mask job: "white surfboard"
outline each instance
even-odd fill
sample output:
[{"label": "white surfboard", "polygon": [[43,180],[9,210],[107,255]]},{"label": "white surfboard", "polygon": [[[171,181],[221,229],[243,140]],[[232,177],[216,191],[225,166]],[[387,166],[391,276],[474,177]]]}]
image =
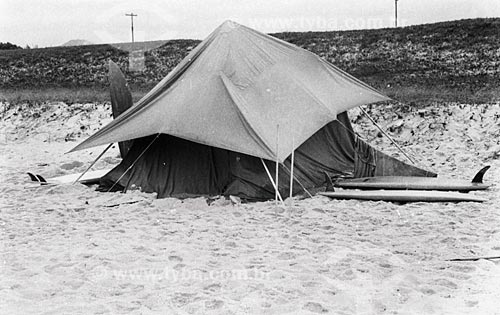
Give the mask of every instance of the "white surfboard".
[{"label": "white surfboard", "polygon": [[[79,178],[82,173],[71,174],[49,178],[45,180],[42,176],[38,175],[34,175],[30,173],[28,173],[32,181],[40,182],[38,183],[43,184],[70,184],[75,182]],[[108,173],[112,169],[104,169],[102,170],[90,171],[84,174],[78,181],[80,183],[89,185],[98,183],[101,177]]]},{"label": "white surfboard", "polygon": [[399,190],[341,190],[343,191],[327,192],[320,192],[319,194],[334,199],[354,199],[363,200],[380,201],[403,202],[485,202],[488,200],[469,194],[456,192],[436,191]]}]

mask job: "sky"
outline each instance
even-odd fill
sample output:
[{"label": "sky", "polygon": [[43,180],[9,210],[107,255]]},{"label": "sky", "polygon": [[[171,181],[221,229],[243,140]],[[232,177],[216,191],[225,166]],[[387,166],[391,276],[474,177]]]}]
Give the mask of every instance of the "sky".
[{"label": "sky", "polygon": [[[57,46],[73,39],[83,39],[95,43],[114,43],[131,41],[130,18],[124,15],[131,12],[138,15],[134,20],[135,41],[165,40],[182,38],[202,39],[225,20],[231,20],[267,33],[286,31],[314,31],[360,29],[390,27],[394,25],[394,0],[254,0],[250,1],[236,0],[48,0],[0,0],[0,42],[10,42],[23,47],[27,45],[40,47]],[[398,0],[398,25],[403,26],[478,17],[500,17],[500,0]]]}]

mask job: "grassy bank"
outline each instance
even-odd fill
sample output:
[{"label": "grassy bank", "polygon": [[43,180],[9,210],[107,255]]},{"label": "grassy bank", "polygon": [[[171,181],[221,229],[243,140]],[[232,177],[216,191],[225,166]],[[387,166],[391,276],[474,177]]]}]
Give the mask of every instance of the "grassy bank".
[{"label": "grassy bank", "polygon": [[[436,87],[398,86],[400,87],[388,87],[378,89],[396,101],[408,105],[420,107],[437,102],[457,102],[473,104],[494,103],[500,101],[500,89],[486,89],[474,92],[466,89],[448,89],[437,86]],[[67,104],[82,103],[100,103],[110,101],[108,89],[102,88],[93,88],[84,87],[80,88],[60,88],[18,89],[7,89],[0,92],[0,102],[7,102],[12,104],[27,103],[37,104],[35,103],[54,102],[61,101]],[[132,95],[135,103],[148,92],[148,89],[142,88],[132,88]]]},{"label": "grassy bank", "polygon": [[[349,31],[277,33],[272,35],[311,51],[391,97],[402,102],[419,104],[437,101],[446,101],[474,103],[488,103],[500,100],[500,18],[463,20],[399,28]],[[0,51],[0,99],[12,102],[62,100],[69,103],[82,102],[100,102],[108,100],[107,64],[109,60],[115,61],[124,72],[136,100],[170,72],[199,41],[193,40],[172,40],[144,52],[144,65],[140,71],[134,71],[127,48],[117,45],[95,45],[72,47],[56,47],[40,49]]]},{"label": "grassy bank", "polygon": [[[110,101],[109,91],[107,89],[98,87],[93,88],[89,87],[72,88],[58,87],[60,88],[51,87],[47,88],[26,88],[16,89],[10,88],[0,91],[0,102],[7,102],[12,104],[25,103],[39,103],[60,101],[67,104],[82,103],[100,103]],[[132,89],[132,95],[134,102],[136,102],[147,93],[147,89]]]}]

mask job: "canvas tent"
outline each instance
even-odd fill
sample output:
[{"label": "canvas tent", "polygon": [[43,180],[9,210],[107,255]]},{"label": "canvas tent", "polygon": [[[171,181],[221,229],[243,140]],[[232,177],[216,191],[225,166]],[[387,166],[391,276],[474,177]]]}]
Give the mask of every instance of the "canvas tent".
[{"label": "canvas tent", "polygon": [[384,95],[306,50],[244,26],[229,21],[222,24],[202,42],[166,77],[143,98],[105,127],[73,149],[75,151],[99,145],[133,139],[133,144],[121,163],[101,180],[101,189],[127,189],[133,185],[149,192],[157,192],[159,197],[175,196],[180,197],[203,195],[237,195],[250,199],[265,199],[274,196],[274,190],[262,164],[277,160],[281,162],[280,190],[286,190],[289,185],[290,153],[296,149],[295,170],[296,192],[302,189],[298,183],[307,188],[321,186],[325,180],[325,173],[332,177],[340,176],[353,177],[380,175],[400,175],[433,176],[436,175],[408,165],[375,150],[355,136],[346,113],[348,109],[365,104],[388,100]]}]

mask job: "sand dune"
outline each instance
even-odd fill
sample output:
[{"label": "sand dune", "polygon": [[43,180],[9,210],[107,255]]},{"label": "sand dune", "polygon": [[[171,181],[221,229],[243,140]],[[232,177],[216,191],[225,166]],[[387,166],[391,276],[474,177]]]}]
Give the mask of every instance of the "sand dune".
[{"label": "sand dune", "polygon": [[[401,205],[381,202],[335,201],[319,196],[304,200],[294,200],[291,206],[281,208],[270,202],[235,205],[221,199],[209,206],[203,198],[183,200],[155,199],[155,195],[134,191],[126,193],[100,193],[83,185],[38,186],[27,181],[26,170],[50,177],[84,170],[103,148],[68,154],[63,154],[110,119],[108,107],[89,104],[70,110],[63,104],[47,104],[44,110],[32,110],[40,116],[33,120],[12,108],[4,110],[0,149],[1,162],[0,211],[0,308],[4,314],[362,314],[498,314],[500,297],[500,260],[460,262],[446,261],[453,258],[488,256],[500,256],[499,161],[500,104],[473,106],[459,104],[408,112],[402,120],[379,111],[374,113],[403,145],[424,165],[444,176],[470,178],[486,163],[493,166],[484,179],[495,185],[488,191],[473,193],[488,199],[488,203],[415,203]],[[118,162],[118,151],[115,147],[96,165],[96,169],[109,168]],[[358,122],[358,132],[368,137],[376,130],[354,112],[350,115]],[[375,137],[371,143],[396,154],[393,147],[383,138]]]}]

